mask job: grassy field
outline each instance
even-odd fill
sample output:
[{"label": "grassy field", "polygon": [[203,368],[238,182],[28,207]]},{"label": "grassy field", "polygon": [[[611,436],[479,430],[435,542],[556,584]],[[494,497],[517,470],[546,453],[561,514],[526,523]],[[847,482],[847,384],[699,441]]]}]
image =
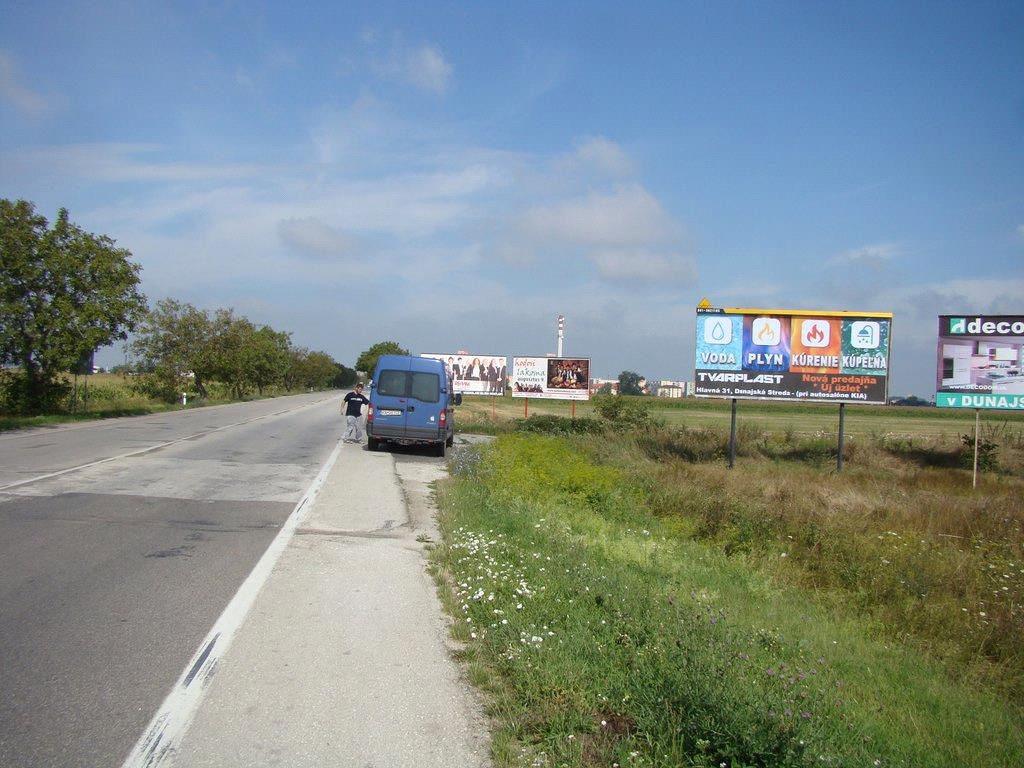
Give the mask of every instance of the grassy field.
[{"label": "grassy field", "polygon": [[[854,436],[889,435],[909,437],[931,436],[952,437],[973,430],[974,411],[917,407],[848,405],[846,409],[845,433]],[[769,432],[792,430],[799,434],[836,433],[838,429],[838,404],[784,403],[760,401],[738,401],[738,424],[747,424],[756,429]],[[706,427],[729,429],[731,405],[728,400],[688,398],[676,400],[664,398],[642,398],[651,401],[654,414],[670,426]],[[524,416],[524,399],[507,396],[500,398],[475,396],[466,397],[456,416],[466,424],[485,429],[489,421],[501,422]],[[533,399],[528,402],[529,414],[570,416],[572,405],[566,401]],[[1024,429],[1024,414],[1009,412],[983,412],[982,421],[990,427],[1007,423]],[[576,415],[582,417],[595,415],[590,401],[576,404]]]},{"label": "grassy field", "polygon": [[[757,404],[771,431],[748,426],[741,435],[739,467],[731,472],[722,465],[725,426],[611,426],[598,435],[503,434],[494,445],[453,456],[453,480],[439,491],[443,540],[434,552],[434,565],[472,680],[486,692],[495,729],[494,756],[497,766],[771,766],[800,765],[1004,766],[1024,764],[1024,444],[1017,419],[1000,428],[993,465],[973,491],[957,434],[915,427],[954,418],[864,412],[879,425],[909,424],[909,431],[875,429],[852,441],[844,474],[833,472],[834,443],[814,433],[797,434],[786,409]],[[531,428],[557,432],[602,424],[535,419]],[[514,403],[499,428],[526,428]],[[722,412],[703,404],[675,409],[684,414]],[[468,404],[489,422],[490,402]]]}]

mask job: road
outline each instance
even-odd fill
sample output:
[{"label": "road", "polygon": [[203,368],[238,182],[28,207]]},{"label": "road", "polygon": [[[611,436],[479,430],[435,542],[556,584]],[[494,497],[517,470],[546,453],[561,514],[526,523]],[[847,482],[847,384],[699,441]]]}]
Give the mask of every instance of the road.
[{"label": "road", "polygon": [[0,766],[79,766],[120,765],[209,629],[269,544],[337,443],[342,428],[336,394],[317,394],[0,435],[0,702]]}]

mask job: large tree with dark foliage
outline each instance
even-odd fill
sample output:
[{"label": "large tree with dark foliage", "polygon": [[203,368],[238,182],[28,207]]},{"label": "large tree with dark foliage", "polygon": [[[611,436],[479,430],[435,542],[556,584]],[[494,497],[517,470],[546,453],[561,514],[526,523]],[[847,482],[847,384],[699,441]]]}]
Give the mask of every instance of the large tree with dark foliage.
[{"label": "large tree with dark foliage", "polygon": [[641,383],[645,378],[641,375],[633,371],[622,371],[619,375],[618,379],[619,383],[619,393],[623,395],[643,395],[644,391]]},{"label": "large tree with dark foliage", "polygon": [[0,204],[0,362],[16,364],[22,373],[7,389],[8,408],[34,414],[54,407],[67,388],[59,378],[93,351],[127,335],[146,310],[145,297],[138,291],[140,267],[131,261],[131,252],[117,246],[109,236],[90,234],[70,221],[67,209],[61,209],[52,227],[30,201],[1,199]]},{"label": "large tree with dark foliage", "polygon": [[382,341],[373,345],[362,353],[356,361],[356,370],[363,372],[370,376],[373,375],[378,360],[381,356],[386,354],[403,355],[409,355],[408,350],[400,346],[397,342],[391,341]]}]

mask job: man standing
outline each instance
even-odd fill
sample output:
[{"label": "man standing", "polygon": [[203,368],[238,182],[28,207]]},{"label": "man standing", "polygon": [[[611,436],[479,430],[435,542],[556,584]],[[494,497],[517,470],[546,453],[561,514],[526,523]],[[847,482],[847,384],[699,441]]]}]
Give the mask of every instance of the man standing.
[{"label": "man standing", "polygon": [[350,392],[344,397],[343,406],[347,424],[343,442],[352,443],[361,443],[363,438],[360,420],[362,404],[370,405],[370,401],[362,394],[362,383],[357,383],[354,392]]}]

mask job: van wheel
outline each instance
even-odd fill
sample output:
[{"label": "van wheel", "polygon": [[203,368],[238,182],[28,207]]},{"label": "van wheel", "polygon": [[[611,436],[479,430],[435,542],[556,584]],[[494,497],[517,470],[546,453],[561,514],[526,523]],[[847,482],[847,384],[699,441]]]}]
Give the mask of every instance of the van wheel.
[{"label": "van wheel", "polygon": [[442,441],[435,445],[433,452],[435,456],[439,457],[444,458],[446,453],[446,443],[443,439]]},{"label": "van wheel", "polygon": [[454,443],[454,433],[452,433],[448,438],[446,442],[446,444],[449,448],[453,447]]},{"label": "van wheel", "polygon": [[369,451],[377,451],[380,449],[381,441],[378,439],[372,437],[368,437],[368,442],[367,447]]}]

